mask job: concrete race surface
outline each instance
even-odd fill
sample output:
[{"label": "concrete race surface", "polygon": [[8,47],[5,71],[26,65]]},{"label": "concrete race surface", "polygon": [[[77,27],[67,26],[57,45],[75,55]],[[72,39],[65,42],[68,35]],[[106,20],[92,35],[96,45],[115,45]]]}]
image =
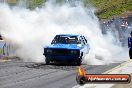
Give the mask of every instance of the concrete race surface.
[{"label": "concrete race surface", "polygon": [[[20,61],[16,61],[12,60],[14,61],[0,62],[0,88],[71,88],[76,85],[77,85],[76,80],[76,74],[77,66],[75,65],[68,65],[58,64],[46,65],[43,63],[24,62]],[[114,64],[106,65],[87,65],[87,72],[92,74],[99,74],[104,72],[110,69],[115,67],[116,66],[120,64],[118,63],[112,63]],[[85,66],[84,64],[83,66]]]}]

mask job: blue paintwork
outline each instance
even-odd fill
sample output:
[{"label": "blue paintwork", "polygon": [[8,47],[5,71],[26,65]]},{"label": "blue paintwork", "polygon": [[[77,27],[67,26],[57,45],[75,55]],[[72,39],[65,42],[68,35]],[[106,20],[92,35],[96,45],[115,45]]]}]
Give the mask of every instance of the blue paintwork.
[{"label": "blue paintwork", "polygon": [[78,34],[58,34],[61,36],[70,36],[68,37],[73,36],[82,36]]},{"label": "blue paintwork", "polygon": [[[76,50],[80,51],[80,53],[78,54],[62,55],[55,55],[51,53],[51,54],[44,53],[45,57],[51,60],[51,61],[55,61],[53,60],[58,61],[66,61],[64,60],[70,61],[74,61],[80,59],[80,56],[83,48],[85,47],[86,49],[87,45],[75,44],[60,44],[56,43],[58,44],[52,44],[48,46],[44,47],[44,49],[53,49],[51,50],[56,49],[63,49]],[[79,37],[82,35],[70,34],[60,34],[60,36],[66,36],[70,37],[71,36],[75,36]]]},{"label": "blue paintwork", "polygon": [[80,47],[76,44],[52,44],[44,48],[55,48],[68,49],[82,49],[84,47],[82,46]]}]

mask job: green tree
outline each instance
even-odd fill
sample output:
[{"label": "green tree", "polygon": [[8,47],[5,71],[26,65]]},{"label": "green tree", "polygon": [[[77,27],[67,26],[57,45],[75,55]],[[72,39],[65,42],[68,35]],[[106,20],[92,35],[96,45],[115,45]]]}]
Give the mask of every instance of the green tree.
[{"label": "green tree", "polygon": [[33,9],[35,9],[37,7],[41,7],[42,6],[45,1],[46,3],[46,0],[27,0],[26,3],[28,8]]}]

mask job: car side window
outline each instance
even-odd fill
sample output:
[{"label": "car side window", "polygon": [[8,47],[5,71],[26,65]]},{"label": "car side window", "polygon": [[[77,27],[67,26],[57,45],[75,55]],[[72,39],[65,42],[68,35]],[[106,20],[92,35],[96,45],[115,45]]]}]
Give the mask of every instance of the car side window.
[{"label": "car side window", "polygon": [[87,41],[85,37],[83,36],[84,39],[87,45]]},{"label": "car side window", "polygon": [[81,40],[83,45],[85,45],[86,44],[83,37],[81,35]]}]

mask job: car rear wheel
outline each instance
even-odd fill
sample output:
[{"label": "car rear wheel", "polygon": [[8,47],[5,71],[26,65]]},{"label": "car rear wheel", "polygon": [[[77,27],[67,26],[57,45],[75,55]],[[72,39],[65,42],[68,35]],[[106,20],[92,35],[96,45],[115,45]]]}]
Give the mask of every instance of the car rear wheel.
[{"label": "car rear wheel", "polygon": [[77,65],[80,66],[82,62],[82,59],[83,53],[81,53],[81,57],[80,57],[78,61],[77,59]]},{"label": "car rear wheel", "polygon": [[80,59],[77,61],[77,65],[80,66],[82,61],[82,59]]},{"label": "car rear wheel", "polygon": [[81,62],[79,61],[77,61],[77,65],[80,66],[81,64]]},{"label": "car rear wheel", "polygon": [[47,58],[46,57],[45,61],[47,65],[50,64],[50,60]]}]

